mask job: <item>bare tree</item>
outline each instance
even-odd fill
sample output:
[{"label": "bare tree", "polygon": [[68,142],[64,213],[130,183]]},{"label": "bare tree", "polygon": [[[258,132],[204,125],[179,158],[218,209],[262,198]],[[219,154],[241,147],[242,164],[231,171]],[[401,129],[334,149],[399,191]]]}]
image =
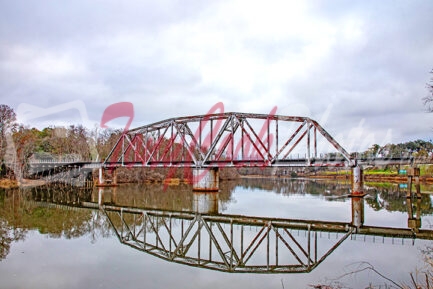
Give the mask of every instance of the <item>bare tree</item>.
[{"label": "bare tree", "polygon": [[13,109],[9,107],[10,106],[4,104],[0,104],[0,159],[3,163],[6,147],[6,133],[10,131],[16,127],[16,115]]},{"label": "bare tree", "polygon": [[[429,94],[425,97],[423,98],[424,104],[427,108],[428,112],[433,112],[433,76],[430,80],[430,81],[431,82],[426,84],[428,91],[429,89]],[[433,74],[433,70],[429,73]]]}]

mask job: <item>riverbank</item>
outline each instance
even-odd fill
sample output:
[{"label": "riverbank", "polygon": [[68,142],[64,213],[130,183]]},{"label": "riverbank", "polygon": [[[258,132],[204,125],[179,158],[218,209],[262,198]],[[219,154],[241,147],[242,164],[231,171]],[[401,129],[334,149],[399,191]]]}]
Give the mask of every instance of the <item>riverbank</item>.
[{"label": "riverbank", "polygon": [[36,180],[24,179],[20,182],[16,180],[4,179],[0,179],[0,188],[11,189],[22,187],[29,187],[40,186],[46,184],[46,181],[44,180]]},{"label": "riverbank", "polygon": [[0,188],[10,189],[14,188],[18,188],[19,186],[19,185],[18,181],[14,180],[4,179],[0,179]]},{"label": "riverbank", "polygon": [[[378,182],[401,183],[407,183],[408,179],[407,175],[391,174],[372,174],[364,173],[364,182]],[[351,174],[331,174],[313,174],[303,175],[302,177],[306,178],[317,179],[340,180],[351,180]],[[418,177],[421,183],[429,184],[433,184],[433,176],[427,175]]]}]

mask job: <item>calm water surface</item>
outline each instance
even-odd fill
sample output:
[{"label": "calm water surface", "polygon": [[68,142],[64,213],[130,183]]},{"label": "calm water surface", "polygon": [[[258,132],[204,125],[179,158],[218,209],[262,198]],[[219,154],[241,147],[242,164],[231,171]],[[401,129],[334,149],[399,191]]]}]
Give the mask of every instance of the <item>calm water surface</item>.
[{"label": "calm water surface", "polygon": [[[189,185],[170,186],[158,185],[124,185],[114,188],[84,190],[58,187],[0,191],[0,288],[311,288],[310,285],[327,284],[358,288],[364,288],[371,284],[377,288],[393,284],[367,269],[355,274],[347,274],[370,266],[398,284],[411,284],[410,273],[432,270],[425,261],[433,242],[427,237],[433,235],[433,211],[429,187],[422,187],[422,198],[406,199],[406,189],[391,184],[367,185],[365,198],[355,200],[349,197],[350,185],[345,183],[323,182],[300,180],[244,179],[237,182],[222,182],[220,193],[193,193]],[[413,230],[420,238],[403,238]],[[365,228],[380,230],[374,234],[366,233]]]}]

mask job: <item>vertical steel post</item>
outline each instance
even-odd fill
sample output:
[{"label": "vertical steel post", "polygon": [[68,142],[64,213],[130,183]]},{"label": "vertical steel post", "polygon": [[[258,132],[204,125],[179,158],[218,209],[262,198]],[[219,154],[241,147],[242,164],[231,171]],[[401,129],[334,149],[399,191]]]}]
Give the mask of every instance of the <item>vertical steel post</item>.
[{"label": "vertical steel post", "polygon": [[211,147],[213,143],[213,119],[211,119],[210,122],[210,143],[209,147]]},{"label": "vertical steel post", "polygon": [[267,258],[267,269],[269,270],[270,254],[270,239],[269,235],[270,229],[270,224],[268,224],[268,227],[266,232],[267,244],[266,242],[267,252],[266,254]]},{"label": "vertical steel post", "polygon": [[172,230],[172,217],[170,213],[169,220],[169,235],[170,233],[169,242],[169,251],[171,255],[172,249],[172,236],[171,238]]},{"label": "vertical steel post", "polygon": [[[198,226],[197,228],[198,232],[197,251],[198,261],[198,265],[200,265],[201,251],[201,229],[200,222],[198,222]],[[201,221],[202,222],[204,222],[203,218]]]},{"label": "vertical steel post", "polygon": [[104,193],[103,188],[99,188],[98,193],[98,205],[101,207],[103,205],[104,201]]},{"label": "vertical steel post", "polygon": [[170,164],[172,164],[173,160],[174,142],[175,144],[174,137],[173,126],[174,126],[172,121],[171,128],[171,138],[169,143],[167,143],[171,146],[170,149]]},{"label": "vertical steel post", "polygon": [[199,148],[201,152],[202,144],[202,118],[200,118],[199,123],[199,147]]},{"label": "vertical steel post", "polygon": [[233,161],[235,157],[234,154],[234,119],[232,116],[231,127],[231,148],[230,146],[231,152],[231,162],[233,165]]},{"label": "vertical steel post", "polygon": [[[158,129],[158,133],[157,144],[159,144],[161,140],[161,134],[160,129]],[[160,148],[157,148],[157,160],[160,161]]]},{"label": "vertical steel post", "polygon": [[315,259],[315,263],[317,263],[318,249],[318,240],[317,231],[315,231],[315,245],[314,243],[315,249],[314,247],[315,253],[314,251]]},{"label": "vertical steel post", "polygon": [[233,238],[233,221],[231,218],[230,227],[230,269],[234,268],[233,267],[233,253],[234,249]]},{"label": "vertical steel post", "polygon": [[125,153],[124,149],[125,143],[125,134],[123,134],[122,137],[122,150],[121,161],[123,167],[124,165],[124,161]]},{"label": "vertical steel post", "polygon": [[148,131],[147,128],[144,136],[144,160],[147,164],[148,161],[147,158],[148,152],[147,154],[148,150]]},{"label": "vertical steel post", "polygon": [[352,168],[352,195],[355,196],[363,195],[363,171],[361,167],[360,166],[356,166]]},{"label": "vertical steel post", "polygon": [[311,127],[310,122],[308,122],[307,127],[307,163],[309,166],[310,162],[311,151],[310,146],[310,129]]},{"label": "vertical steel post", "polygon": [[241,124],[241,156],[242,160],[245,160],[244,147],[244,118],[243,120],[242,118],[240,126]]},{"label": "vertical steel post", "polygon": [[98,176],[99,185],[103,185],[104,183],[104,179],[103,175],[104,169],[102,166],[99,168],[99,178]]},{"label": "vertical steel post", "polygon": [[147,214],[145,213],[143,213],[143,245],[145,250],[146,248],[146,243],[147,239],[146,241],[147,235]]},{"label": "vertical steel post", "polygon": [[307,252],[308,264],[308,268],[310,268],[311,264],[311,224],[308,224],[308,231],[307,248]]},{"label": "vertical steel post", "polygon": [[363,225],[364,221],[364,200],[362,196],[352,196],[351,200],[352,214],[352,225],[357,228],[359,228]]},{"label": "vertical steel post", "polygon": [[243,248],[244,238],[244,225],[241,225],[241,236],[240,253],[241,251],[240,258],[241,258],[239,262],[242,264],[243,264],[243,260],[244,252]]},{"label": "vertical steel post", "polygon": [[269,158],[270,154],[270,122],[271,122],[269,118],[266,119],[267,125],[267,155]]},{"label": "vertical steel post", "polygon": [[279,263],[278,260],[278,236],[279,236],[278,232],[278,228],[275,228],[276,231],[275,236],[275,264],[277,267]]},{"label": "vertical steel post", "polygon": [[317,128],[318,127],[314,126],[314,158],[317,158]]},{"label": "vertical steel post", "polygon": [[275,119],[276,123],[275,136],[276,144],[275,157],[276,159],[279,149],[279,141],[278,126],[278,118]]},{"label": "vertical steel post", "polygon": [[211,239],[212,231],[212,223],[213,222],[209,221],[209,261],[213,260],[212,259],[212,237]]}]

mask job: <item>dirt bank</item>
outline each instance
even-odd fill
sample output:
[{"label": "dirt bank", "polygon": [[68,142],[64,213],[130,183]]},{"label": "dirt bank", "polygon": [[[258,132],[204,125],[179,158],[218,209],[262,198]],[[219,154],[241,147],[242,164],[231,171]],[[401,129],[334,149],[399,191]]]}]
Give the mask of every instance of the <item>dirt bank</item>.
[{"label": "dirt bank", "polygon": [[46,184],[46,181],[42,180],[36,180],[24,179],[20,182],[16,180],[4,179],[0,179],[0,188],[4,188],[9,189],[21,187],[29,187],[40,186]]}]

